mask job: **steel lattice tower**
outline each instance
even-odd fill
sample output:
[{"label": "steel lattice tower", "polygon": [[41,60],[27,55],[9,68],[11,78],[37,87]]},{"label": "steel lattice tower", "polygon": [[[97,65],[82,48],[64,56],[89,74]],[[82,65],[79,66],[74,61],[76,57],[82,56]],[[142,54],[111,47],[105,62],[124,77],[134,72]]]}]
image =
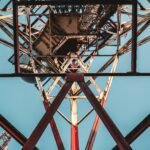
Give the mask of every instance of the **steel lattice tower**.
[{"label": "steel lattice tower", "polygon": [[[115,2],[111,0],[100,1],[96,0],[91,1],[57,0],[42,1],[38,0],[10,0],[1,8],[0,21],[0,30],[9,37],[9,41],[0,36],[0,43],[15,50],[13,55],[7,60],[15,66],[15,73],[9,74],[1,74],[0,77],[20,77],[26,82],[34,84],[38,91],[46,112],[28,139],[6,119],[2,115],[0,116],[1,126],[14,138],[21,144],[24,150],[37,149],[36,144],[49,123],[58,149],[61,150],[65,149],[54,115],[56,111],[70,126],[71,133],[70,146],[70,150],[76,150],[80,149],[79,145],[80,141],[79,134],[79,125],[94,111],[97,113],[93,123],[85,149],[92,150],[98,130],[102,121],[117,144],[113,149],[127,150],[131,148],[130,144],[142,133],[150,126],[150,114],[140,123],[125,137],[122,134],[114,122],[104,109],[108,98],[114,76],[140,76],[142,75],[149,76],[149,73],[137,73],[137,47],[150,42],[150,37],[148,34],[138,41],[138,37],[150,26],[150,12],[149,8],[145,8],[142,3],[136,0],[116,0]],[[131,53],[131,65],[129,72],[117,72],[117,66],[121,57],[127,53]],[[81,100],[88,100],[92,107],[85,115],[79,118],[77,110],[81,109],[78,103]],[[59,110],[60,105],[64,99],[70,100],[70,119],[64,113]],[[104,88],[95,80],[100,76],[105,76],[106,80]],[[100,66],[96,64],[101,64]]]}]

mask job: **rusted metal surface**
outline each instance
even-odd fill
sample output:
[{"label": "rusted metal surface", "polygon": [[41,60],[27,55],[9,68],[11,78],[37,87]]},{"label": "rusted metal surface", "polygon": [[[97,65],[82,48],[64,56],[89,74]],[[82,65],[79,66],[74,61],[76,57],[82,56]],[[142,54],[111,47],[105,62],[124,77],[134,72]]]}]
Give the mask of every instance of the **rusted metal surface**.
[{"label": "rusted metal surface", "polygon": [[[85,6],[84,11],[80,14],[81,13],[69,12],[70,8],[66,6],[64,9],[63,6],[59,6],[59,8],[58,8],[60,12],[54,12],[56,8],[51,10],[49,20],[46,25],[44,29],[40,35],[37,39],[33,44],[33,46],[37,53],[38,53],[43,56],[56,55],[60,56],[62,55],[66,55],[70,52],[75,52],[79,51],[82,44],[87,39],[89,40],[89,44],[96,40],[98,32],[94,29],[93,31],[93,25],[97,23],[97,28],[99,29],[105,25],[107,21],[115,12],[117,7],[115,6],[107,5],[88,5],[90,6]],[[55,62],[53,56],[52,58],[48,58],[49,63],[52,70],[56,73],[53,68],[53,66],[58,69],[58,64],[60,65],[64,60],[60,57],[57,58],[57,62]],[[96,35],[94,39],[92,35]],[[107,34],[105,31],[105,36],[107,36]],[[46,59],[40,58],[44,61]],[[105,14],[107,15],[102,15]]]}]

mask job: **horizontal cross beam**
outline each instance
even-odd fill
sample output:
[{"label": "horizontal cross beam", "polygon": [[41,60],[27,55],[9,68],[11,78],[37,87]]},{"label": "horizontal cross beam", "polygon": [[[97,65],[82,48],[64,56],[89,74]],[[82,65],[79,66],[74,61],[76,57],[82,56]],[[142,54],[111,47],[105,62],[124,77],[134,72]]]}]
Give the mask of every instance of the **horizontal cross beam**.
[{"label": "horizontal cross beam", "polygon": [[[4,73],[6,74],[0,74],[0,77],[4,77],[2,78],[9,77],[66,77],[67,75],[67,73],[11,73],[13,74],[9,73]],[[125,77],[140,76],[150,76],[150,73],[146,72],[140,73],[129,72],[125,73],[83,73],[85,77],[89,77],[93,76],[91,77],[107,76],[120,76]]]},{"label": "horizontal cross beam", "polygon": [[42,1],[38,0],[34,1],[33,0],[29,1],[21,0],[22,1],[18,1],[17,4],[18,5],[27,5],[25,6],[34,5],[83,5],[90,4],[88,5],[92,4],[90,5],[101,4],[114,4],[112,5],[121,4],[132,4],[132,0],[50,0]]}]

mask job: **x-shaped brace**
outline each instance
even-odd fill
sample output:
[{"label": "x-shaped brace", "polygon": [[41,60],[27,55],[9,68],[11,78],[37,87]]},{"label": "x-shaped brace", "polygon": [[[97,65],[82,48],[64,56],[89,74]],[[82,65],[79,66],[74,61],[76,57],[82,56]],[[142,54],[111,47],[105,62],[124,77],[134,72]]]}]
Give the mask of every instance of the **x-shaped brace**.
[{"label": "x-shaped brace", "polygon": [[102,106],[101,106],[88,86],[84,81],[84,75],[82,74],[68,74],[67,77],[66,82],[54,100],[54,102],[48,108],[46,112],[29,138],[23,147],[23,150],[33,150],[35,146],[42,134],[46,128],[49,122],[53,117],[56,111],[65,97],[67,93],[71,87],[74,82],[77,82],[83,92],[101,119],[111,135],[113,137],[117,144],[120,149],[121,150],[131,150],[131,148],[119,130],[109,116]]}]

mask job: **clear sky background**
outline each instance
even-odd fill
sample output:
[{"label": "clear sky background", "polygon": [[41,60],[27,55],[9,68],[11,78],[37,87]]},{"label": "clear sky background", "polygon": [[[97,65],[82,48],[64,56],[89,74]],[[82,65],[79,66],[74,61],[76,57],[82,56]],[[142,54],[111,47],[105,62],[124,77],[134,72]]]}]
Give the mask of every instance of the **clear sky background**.
[{"label": "clear sky background", "polygon": [[[114,77],[113,83],[111,88],[106,106],[106,110],[110,116],[116,124],[124,136],[126,135],[140,122],[150,113],[150,77]],[[39,93],[34,84],[30,84],[25,82],[20,78],[0,78],[0,113],[6,118],[20,131],[28,138],[45,112]],[[99,129],[94,145],[93,150],[110,150],[116,144],[102,123]],[[138,71],[143,72],[150,72],[150,44],[148,43],[138,48]],[[9,57],[13,54],[13,50],[1,44],[0,45],[0,73],[12,73],[14,69],[14,66],[8,62]],[[84,150],[92,125],[95,116],[94,112],[79,125],[79,129],[80,149]],[[54,117],[57,123],[59,130],[61,136],[66,150],[70,150],[70,125],[64,120],[56,113]],[[57,150],[57,149],[50,127],[48,126],[38,143],[37,146],[40,150]],[[150,150],[150,129],[148,129],[131,145],[134,150]],[[118,68],[117,66],[117,71],[129,71],[130,67],[130,52],[120,58]],[[86,101],[82,101],[78,100],[78,108],[79,120],[89,109],[90,111],[91,105]],[[70,119],[70,100],[64,100],[59,109]],[[9,145],[8,150],[20,150],[21,146],[14,140],[12,139]],[[106,82],[106,77],[100,77],[96,81],[103,89]],[[11,41],[1,30],[0,32],[0,38],[4,38],[7,40]],[[148,34],[150,35],[150,27],[142,34],[141,38]],[[142,0],[144,5],[150,8],[150,4],[148,4],[146,0]],[[2,0],[0,2],[0,8],[8,1]],[[53,91],[55,95],[60,88],[57,88],[57,91]],[[93,66],[98,66],[96,60]],[[0,127],[0,133],[3,131]]]}]

